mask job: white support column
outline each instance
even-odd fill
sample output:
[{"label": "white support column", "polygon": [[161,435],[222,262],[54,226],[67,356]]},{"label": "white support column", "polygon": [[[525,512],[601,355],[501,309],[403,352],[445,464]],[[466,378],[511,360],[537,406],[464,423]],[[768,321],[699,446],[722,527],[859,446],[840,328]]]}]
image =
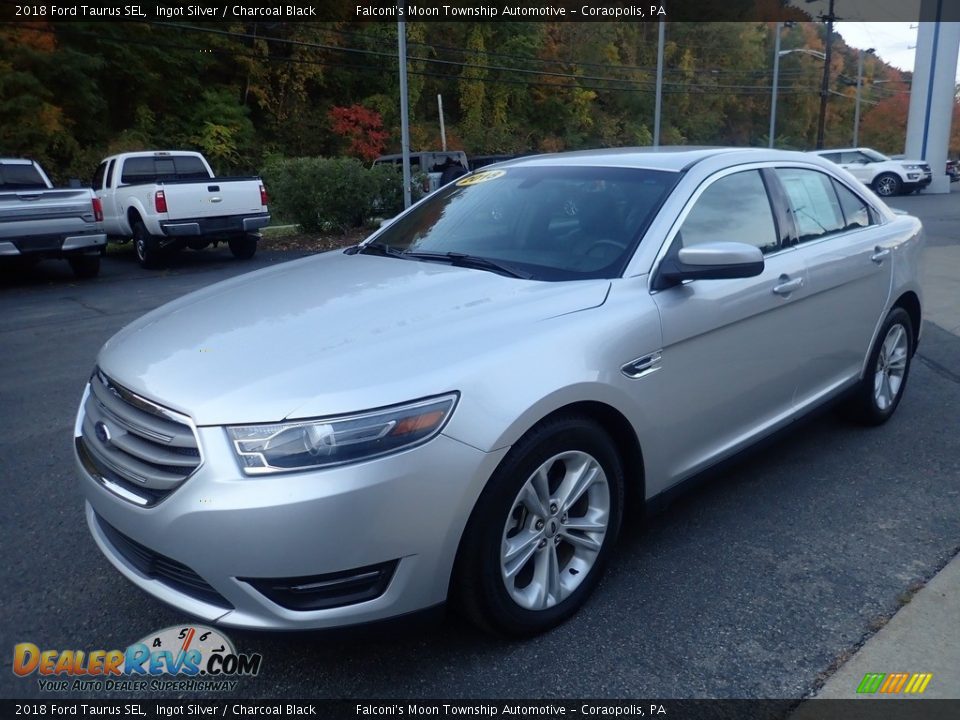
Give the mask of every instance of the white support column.
[{"label": "white support column", "polygon": [[[945,169],[954,103],[957,64],[960,51],[960,22],[920,22],[909,109],[905,152],[908,159],[922,159],[930,164],[934,180],[925,192],[948,193],[950,189],[949,179],[945,174]],[[923,0],[922,17],[940,17],[945,5],[956,0]]]}]

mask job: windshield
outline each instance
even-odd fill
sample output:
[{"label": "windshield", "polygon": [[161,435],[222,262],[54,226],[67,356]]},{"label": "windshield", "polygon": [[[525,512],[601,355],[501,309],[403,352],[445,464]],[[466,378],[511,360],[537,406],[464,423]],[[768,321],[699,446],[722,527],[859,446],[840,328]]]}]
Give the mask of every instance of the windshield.
[{"label": "windshield", "polygon": [[625,168],[548,166],[485,170],[464,178],[434,193],[377,235],[376,241],[396,251],[415,253],[461,254],[493,260],[537,280],[558,280],[618,277],[650,222],[680,174],[671,172]]}]

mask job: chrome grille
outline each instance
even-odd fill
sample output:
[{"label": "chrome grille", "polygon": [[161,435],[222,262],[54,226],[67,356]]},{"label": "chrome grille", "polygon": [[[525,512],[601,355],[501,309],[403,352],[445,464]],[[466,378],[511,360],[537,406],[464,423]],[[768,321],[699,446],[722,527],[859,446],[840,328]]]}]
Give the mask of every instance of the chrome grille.
[{"label": "chrome grille", "polygon": [[77,441],[77,449],[81,459],[94,476],[115,493],[137,504],[147,506],[153,505],[175,489],[200,466],[201,458],[198,443],[189,419],[143,398],[115,383],[98,370],[91,379],[82,412],[81,434]]}]

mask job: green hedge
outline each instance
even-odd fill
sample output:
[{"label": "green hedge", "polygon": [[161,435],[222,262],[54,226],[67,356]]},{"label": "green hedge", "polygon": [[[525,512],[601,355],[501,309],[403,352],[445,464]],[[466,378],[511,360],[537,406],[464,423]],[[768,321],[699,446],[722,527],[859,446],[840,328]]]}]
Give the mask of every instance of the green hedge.
[{"label": "green hedge", "polygon": [[306,232],[340,231],[362,226],[375,217],[391,217],[403,210],[402,175],[394,166],[384,165],[368,168],[358,160],[350,158],[275,158],[268,161],[261,173],[270,196],[271,205],[277,215],[297,224]]}]

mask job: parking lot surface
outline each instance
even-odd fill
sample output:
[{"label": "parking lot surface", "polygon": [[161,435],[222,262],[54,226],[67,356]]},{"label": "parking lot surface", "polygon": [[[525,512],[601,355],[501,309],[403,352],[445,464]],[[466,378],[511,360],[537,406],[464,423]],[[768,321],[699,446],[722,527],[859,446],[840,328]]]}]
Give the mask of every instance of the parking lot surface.
[{"label": "parking lot surface", "polygon": [[[578,616],[548,635],[522,643],[486,638],[455,617],[331,633],[264,634],[226,630],[240,652],[263,653],[260,676],[241,680],[234,694],[241,697],[569,698],[574,697],[673,698],[737,697],[798,698],[807,695],[960,550],[960,440],[956,429],[960,398],[960,340],[946,318],[957,317],[948,292],[939,284],[932,294],[942,306],[933,322],[927,322],[904,399],[893,421],[876,430],[853,426],[831,411],[802,422],[713,476],[656,517],[627,526],[599,591]],[[249,263],[237,263],[225,252],[185,253],[170,271],[143,271],[125,255],[107,257],[98,280],[75,282],[65,263],[45,263],[29,273],[0,274],[0,475],[4,496],[1,533],[3,538],[0,697],[56,697],[39,691],[35,675],[22,680],[11,673],[12,646],[29,641],[43,648],[120,649],[159,629],[190,620],[134,588],[100,555],[87,531],[70,448],[74,413],[99,346],[123,325],[164,302],[221,279],[299,255],[264,251]],[[928,226],[930,251],[954,256],[960,251],[958,194],[901,198],[891,204],[919,215]]]}]

